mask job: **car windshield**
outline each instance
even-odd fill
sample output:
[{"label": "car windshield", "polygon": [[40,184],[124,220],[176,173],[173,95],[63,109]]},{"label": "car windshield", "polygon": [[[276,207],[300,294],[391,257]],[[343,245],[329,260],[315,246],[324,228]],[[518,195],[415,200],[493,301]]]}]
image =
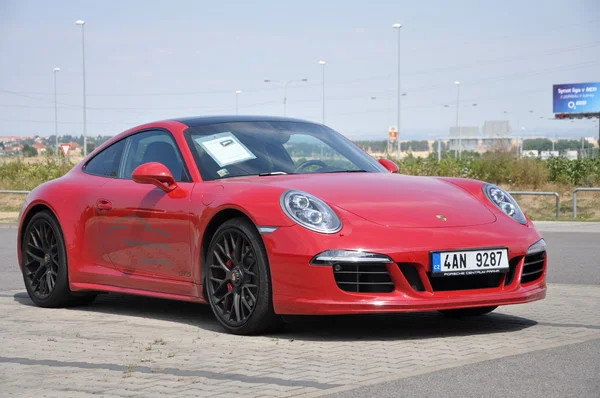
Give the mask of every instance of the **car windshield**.
[{"label": "car windshield", "polygon": [[263,175],[362,172],[386,172],[385,168],[346,138],[326,126],[304,122],[280,121],[265,121],[263,122],[240,122],[220,123],[190,127],[186,132],[186,138],[203,179],[208,180],[253,175]]}]

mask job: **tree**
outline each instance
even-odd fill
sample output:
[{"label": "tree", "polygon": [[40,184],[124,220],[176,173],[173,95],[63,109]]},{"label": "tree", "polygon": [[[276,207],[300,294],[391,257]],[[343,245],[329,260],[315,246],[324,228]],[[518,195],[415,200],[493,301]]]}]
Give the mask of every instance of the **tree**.
[{"label": "tree", "polygon": [[24,157],[34,157],[38,155],[37,149],[34,148],[28,144],[24,144],[22,152]]}]

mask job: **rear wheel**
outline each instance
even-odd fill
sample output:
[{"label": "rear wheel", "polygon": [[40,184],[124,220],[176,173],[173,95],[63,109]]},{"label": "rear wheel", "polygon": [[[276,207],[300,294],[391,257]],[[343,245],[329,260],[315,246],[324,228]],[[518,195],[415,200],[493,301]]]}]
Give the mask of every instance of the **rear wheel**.
[{"label": "rear wheel", "polygon": [[69,288],[65,243],[59,224],[51,213],[44,211],[34,215],[26,227],[22,242],[22,270],[25,286],[29,296],[34,303],[41,307],[59,307],[88,304],[94,300],[95,295],[73,295]]},{"label": "rear wheel", "polygon": [[219,321],[228,332],[236,334],[254,334],[268,332],[281,325],[281,318],[274,313],[272,299],[272,293],[267,255],[261,238],[253,224],[245,218],[236,218],[227,221],[218,228],[211,241],[207,254],[206,278],[205,283],[208,295],[208,300],[215,315]]},{"label": "rear wheel", "polygon": [[447,310],[441,310],[440,312],[446,316],[451,317],[459,317],[480,316],[489,313],[495,310],[498,306],[488,306],[486,307],[481,307],[467,308]]}]

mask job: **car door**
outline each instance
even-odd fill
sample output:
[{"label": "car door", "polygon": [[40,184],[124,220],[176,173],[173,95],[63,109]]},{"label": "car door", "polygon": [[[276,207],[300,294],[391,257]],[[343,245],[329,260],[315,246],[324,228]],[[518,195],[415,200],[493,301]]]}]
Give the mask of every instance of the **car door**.
[{"label": "car door", "polygon": [[[189,212],[190,200],[193,184],[176,142],[168,131],[160,130],[142,131],[128,137],[118,178],[107,182],[98,196],[96,206],[100,218],[98,240],[102,242],[102,257],[107,258],[118,271],[130,275],[188,281],[192,280],[191,238],[192,218]],[[149,162],[158,162],[167,166],[177,182],[177,188],[169,193],[154,185],[137,183],[132,180],[131,176],[136,167]]]}]

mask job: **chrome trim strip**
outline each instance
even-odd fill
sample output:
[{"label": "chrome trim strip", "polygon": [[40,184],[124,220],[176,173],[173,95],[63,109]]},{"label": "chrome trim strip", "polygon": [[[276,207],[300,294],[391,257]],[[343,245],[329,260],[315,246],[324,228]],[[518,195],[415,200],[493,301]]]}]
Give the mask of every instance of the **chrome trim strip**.
[{"label": "chrome trim strip", "polygon": [[373,257],[348,257],[338,256],[340,257],[332,256],[318,256],[314,259],[318,261],[331,262],[354,263],[390,263],[392,262],[389,258]]}]

